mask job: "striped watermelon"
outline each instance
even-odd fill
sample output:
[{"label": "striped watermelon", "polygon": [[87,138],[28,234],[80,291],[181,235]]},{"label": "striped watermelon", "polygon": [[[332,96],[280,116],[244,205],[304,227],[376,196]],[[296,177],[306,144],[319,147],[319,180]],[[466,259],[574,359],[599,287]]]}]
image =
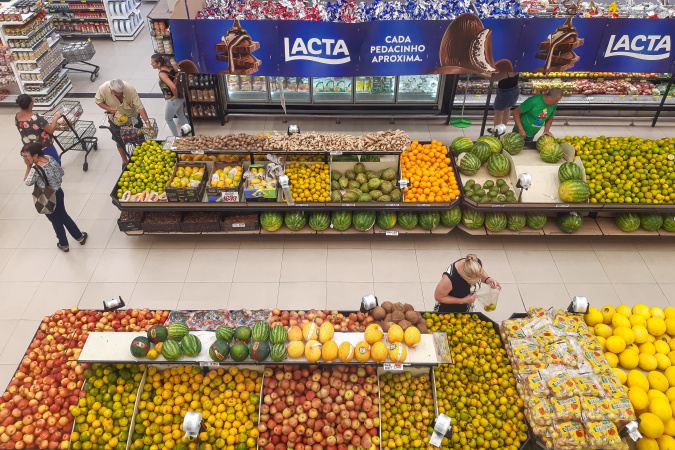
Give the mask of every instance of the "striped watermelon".
[{"label": "striped watermelon", "polygon": [[442,211],[440,214],[440,218],[441,222],[444,226],[452,228],[456,226],[461,220],[462,213],[460,207],[455,207],[446,211]]},{"label": "striped watermelon", "polygon": [[376,218],[376,213],[373,211],[358,211],[353,214],[353,222],[354,226],[358,231],[365,232],[370,230],[373,226],[375,222]]},{"label": "striped watermelon", "polygon": [[230,357],[236,362],[241,362],[245,360],[249,355],[249,347],[245,343],[241,342],[235,342],[230,349]]},{"label": "striped watermelon", "polygon": [[334,211],[332,215],[332,224],[334,229],[340,231],[344,231],[350,228],[352,221],[352,211]]},{"label": "striped watermelon", "polygon": [[230,348],[229,343],[223,340],[217,340],[209,347],[209,355],[213,361],[219,362],[224,360],[228,358]]},{"label": "striped watermelon", "polygon": [[541,229],[546,225],[547,221],[547,217],[545,214],[537,213],[528,213],[526,221],[528,227],[535,229]]},{"label": "striped watermelon", "polygon": [[416,212],[402,211],[398,211],[397,214],[397,221],[400,226],[405,229],[410,230],[414,229],[418,223],[418,215]]},{"label": "striped watermelon", "polygon": [[193,357],[198,356],[202,348],[200,339],[196,335],[187,334],[181,341],[181,347],[182,351],[186,356]]},{"label": "striped watermelon", "polygon": [[272,344],[284,344],[287,339],[287,331],[282,325],[278,325],[271,328],[270,337],[269,339]]},{"label": "striped watermelon", "polygon": [[467,228],[471,229],[475,229],[479,228],[483,225],[485,218],[484,213],[470,209],[468,208],[462,211],[462,224]]},{"label": "striped watermelon", "polygon": [[161,352],[162,356],[168,361],[174,361],[180,358],[182,354],[180,345],[174,340],[168,340],[162,344]]},{"label": "striped watermelon", "polygon": [[473,146],[471,150],[471,154],[472,154],[479,158],[481,165],[486,163],[488,159],[492,154],[492,147],[488,143],[484,142],[476,142]]},{"label": "striped watermelon", "polygon": [[523,213],[507,213],[507,228],[512,231],[520,231],[525,227],[527,219],[526,215]]},{"label": "striped watermelon", "polygon": [[561,183],[571,180],[576,180],[583,181],[583,174],[581,168],[576,164],[572,162],[564,162],[559,168],[558,172],[558,176]]},{"label": "striped watermelon", "polygon": [[543,146],[540,152],[540,156],[543,161],[549,163],[557,163],[563,156],[563,152],[560,146],[556,142],[551,142]]},{"label": "striped watermelon", "polygon": [[139,336],[137,337],[131,342],[130,349],[132,356],[137,357],[145,357],[150,349],[150,342],[147,338]]},{"label": "striped watermelon", "polygon": [[506,214],[499,212],[494,213],[486,213],[484,221],[486,227],[489,231],[496,232],[503,231],[506,227],[507,223]]},{"label": "striped watermelon", "polygon": [[655,231],[659,229],[663,224],[663,218],[661,214],[651,213],[641,214],[640,220],[642,228],[648,231]]},{"label": "striped watermelon", "polygon": [[636,213],[626,213],[615,216],[615,221],[616,225],[624,232],[631,232],[637,230],[640,226],[640,216]]},{"label": "striped watermelon", "polygon": [[257,362],[261,362],[266,360],[270,354],[270,347],[269,342],[265,341],[255,341],[250,345],[249,354],[252,359]]},{"label": "striped watermelon", "polygon": [[540,152],[542,149],[546,144],[555,143],[555,139],[552,137],[548,135],[542,135],[537,139],[536,143],[536,147]]},{"label": "striped watermelon", "polygon": [[561,230],[567,233],[572,233],[576,232],[581,228],[583,224],[583,220],[581,216],[575,212],[570,213],[563,213],[558,216],[558,225]]},{"label": "striped watermelon", "polygon": [[260,217],[260,223],[263,228],[267,231],[276,231],[282,226],[283,222],[283,215],[279,212],[261,212]]},{"label": "striped watermelon", "polygon": [[668,232],[675,232],[675,217],[671,214],[663,216],[663,220],[662,229]]},{"label": "striped watermelon", "polygon": [[569,180],[562,183],[559,187],[559,196],[562,202],[567,203],[580,203],[588,201],[590,194],[590,189],[587,183],[577,180]]},{"label": "striped watermelon", "polygon": [[224,325],[220,325],[216,330],[216,339],[225,341],[229,343],[232,339],[234,335],[234,331],[231,327]]},{"label": "striped watermelon", "polygon": [[161,325],[152,325],[147,331],[147,338],[153,343],[165,342],[168,338],[168,330],[165,326]]},{"label": "striped watermelon", "polygon": [[459,170],[461,174],[468,175],[472,175],[476,174],[481,167],[482,163],[478,156],[471,153],[466,153],[461,156],[459,163]]},{"label": "striped watermelon", "polygon": [[433,230],[439,225],[440,221],[440,214],[437,212],[424,212],[419,214],[419,226],[425,230]]},{"label": "striped watermelon", "polygon": [[326,229],[330,226],[331,218],[328,212],[315,212],[311,214],[309,221],[309,226],[313,229],[317,231],[322,231]]},{"label": "striped watermelon", "polygon": [[385,230],[388,230],[392,228],[396,225],[397,219],[396,212],[392,211],[377,211],[377,223],[379,227]]},{"label": "striped watermelon", "polygon": [[485,135],[478,138],[476,142],[486,142],[489,146],[490,144],[492,155],[501,153],[502,145],[501,141],[495,137],[490,135]]},{"label": "striped watermelon", "polygon": [[487,164],[487,169],[489,174],[496,177],[502,177],[508,175],[511,167],[510,162],[507,157],[501,154],[494,154],[488,159]]},{"label": "striped watermelon", "polygon": [[456,155],[470,151],[473,145],[473,143],[469,138],[465,137],[459,137],[452,142],[451,147],[452,152]]},{"label": "striped watermelon", "polygon": [[168,335],[169,339],[179,342],[189,333],[189,329],[185,323],[178,322],[170,324],[168,330]]},{"label": "striped watermelon", "polygon": [[276,344],[274,345],[273,345],[270,352],[270,356],[273,361],[278,362],[284,361],[287,357],[287,352],[286,347],[282,344]]},{"label": "striped watermelon", "polygon": [[259,321],[255,323],[255,324],[252,330],[252,339],[255,341],[265,341],[269,339],[270,331],[269,324],[265,321]]},{"label": "striped watermelon", "polygon": [[287,227],[292,231],[298,231],[302,229],[306,225],[307,221],[307,217],[304,211],[294,211],[285,213],[284,221]]},{"label": "striped watermelon", "polygon": [[504,135],[502,141],[502,145],[505,151],[512,155],[515,155],[521,152],[524,147],[524,138],[518,133],[512,132]]}]

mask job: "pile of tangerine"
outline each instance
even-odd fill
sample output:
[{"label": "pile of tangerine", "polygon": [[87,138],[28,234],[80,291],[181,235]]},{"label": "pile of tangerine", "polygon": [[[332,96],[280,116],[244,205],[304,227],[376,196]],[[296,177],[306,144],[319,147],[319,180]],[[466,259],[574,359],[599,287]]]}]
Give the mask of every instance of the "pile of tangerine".
[{"label": "pile of tangerine", "polygon": [[460,193],[453,169],[450,165],[451,161],[448,157],[447,147],[442,142],[434,140],[429,144],[421,144],[417,141],[413,141],[409,150],[402,153],[401,157],[402,175],[404,179],[410,180],[410,184],[404,191],[404,202],[449,202],[458,197]]}]

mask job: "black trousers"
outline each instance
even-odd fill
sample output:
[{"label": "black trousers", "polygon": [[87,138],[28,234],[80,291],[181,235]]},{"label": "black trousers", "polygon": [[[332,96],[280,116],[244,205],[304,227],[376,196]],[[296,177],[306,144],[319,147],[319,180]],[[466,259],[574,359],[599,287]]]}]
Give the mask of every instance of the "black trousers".
[{"label": "black trousers", "polygon": [[83,237],[82,233],[73,220],[68,214],[65,208],[63,189],[56,190],[57,203],[54,212],[46,215],[49,221],[51,222],[61,247],[69,247],[66,231],[75,239],[79,240]]}]

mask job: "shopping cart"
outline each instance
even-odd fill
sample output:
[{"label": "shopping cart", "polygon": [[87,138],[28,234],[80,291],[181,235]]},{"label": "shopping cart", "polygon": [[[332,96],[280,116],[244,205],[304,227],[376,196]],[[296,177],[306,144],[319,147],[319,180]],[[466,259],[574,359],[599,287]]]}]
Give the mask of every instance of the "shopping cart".
[{"label": "shopping cart", "polygon": [[[155,119],[149,118],[150,127],[144,126],[138,126],[143,124],[141,119],[131,118],[129,125],[123,126],[120,127],[120,136],[125,146],[125,151],[130,159],[135,148],[147,140],[151,140],[156,139],[158,132],[158,126]],[[100,129],[107,129],[111,131],[110,122],[113,121],[113,114],[105,113],[103,122],[99,126]]]},{"label": "shopping cart", "polygon": [[51,123],[55,114],[60,112],[62,116],[57,122],[56,131],[59,133],[54,135],[55,141],[61,149],[60,156],[71,150],[76,151],[84,151],[85,155],[83,167],[83,171],[87,172],[88,168],[87,158],[91,150],[97,150],[99,145],[95,136],[95,127],[93,121],[88,121],[80,120],[83,110],[80,102],[64,100],[57,104],[51,109],[42,115]]},{"label": "shopping cart", "polygon": [[[89,40],[85,42],[76,42],[63,44],[62,48],[64,60],[63,67],[73,71],[88,73],[90,73],[90,81],[95,81],[98,76],[100,67],[89,62],[95,54],[95,50],[92,42]],[[94,69],[89,69],[76,66],[78,65],[85,65],[93,68]]]}]

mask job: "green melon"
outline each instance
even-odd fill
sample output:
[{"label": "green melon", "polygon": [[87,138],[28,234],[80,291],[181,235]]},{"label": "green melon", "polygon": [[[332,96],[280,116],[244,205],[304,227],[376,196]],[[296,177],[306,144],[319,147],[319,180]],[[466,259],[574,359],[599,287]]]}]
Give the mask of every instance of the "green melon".
[{"label": "green melon", "polygon": [[663,218],[661,214],[653,213],[644,213],[646,214],[641,214],[640,219],[641,224],[642,228],[648,231],[655,231],[661,228],[663,224]]},{"label": "green melon", "polygon": [[397,221],[399,225],[403,228],[407,230],[411,230],[415,228],[418,224],[418,215],[416,212],[408,211],[398,211],[397,214]]},{"label": "green melon", "polygon": [[563,152],[560,146],[556,142],[552,142],[544,145],[540,152],[540,156],[543,161],[549,163],[557,163],[563,156]]},{"label": "green melon", "polygon": [[525,226],[527,221],[527,216],[523,213],[507,213],[507,228],[512,231],[518,231],[522,230]]},{"label": "green melon", "polygon": [[420,227],[424,229],[429,231],[435,229],[439,225],[440,221],[440,214],[437,212],[424,212],[419,214],[419,218],[418,219]]},{"label": "green melon", "polygon": [[479,158],[481,165],[486,163],[489,158],[492,154],[492,147],[488,143],[484,142],[476,142],[473,146],[471,150],[471,154],[472,154]]},{"label": "green melon", "polygon": [[636,230],[640,227],[640,223],[641,223],[639,214],[635,213],[626,213],[615,216],[615,221],[616,225],[624,232],[631,232]]},{"label": "green melon", "polygon": [[228,357],[230,349],[229,343],[223,340],[217,340],[209,347],[209,355],[213,361],[219,362],[224,360]]},{"label": "green melon", "polygon": [[471,153],[464,153],[461,157],[459,164],[459,170],[461,174],[468,175],[473,175],[477,173],[480,168],[482,164],[479,158],[475,155]]},{"label": "green melon", "polygon": [[558,176],[561,183],[572,180],[583,181],[583,174],[581,168],[576,164],[572,162],[564,162],[559,168],[558,172]]},{"label": "green melon", "polygon": [[469,138],[465,137],[459,137],[452,142],[451,147],[452,152],[456,155],[470,151],[473,145],[473,143]]},{"label": "green melon", "polygon": [[260,212],[260,225],[267,231],[277,231],[282,225],[284,221],[283,216],[280,212]]},{"label": "green melon", "polygon": [[153,343],[165,342],[168,338],[168,330],[165,326],[161,325],[152,325],[147,331],[147,338]]},{"label": "green melon", "polygon": [[462,223],[466,228],[475,229],[479,228],[483,225],[485,218],[484,213],[468,208],[462,211]]},{"label": "green melon", "polygon": [[492,155],[501,153],[502,145],[501,141],[495,137],[490,135],[485,135],[478,138],[476,142],[484,142],[488,143],[489,146],[490,144]]},{"label": "green melon", "polygon": [[527,221],[526,219],[527,226],[533,229],[542,229],[546,225],[547,221],[547,215],[540,213],[527,213]]},{"label": "green melon", "polygon": [[278,362],[284,361],[287,357],[287,351],[285,345],[281,344],[276,344],[274,345],[273,345],[270,352],[270,356],[273,361]]},{"label": "green melon", "polygon": [[270,332],[270,328],[269,324],[265,321],[260,321],[256,322],[252,330],[251,336],[254,341],[265,341],[269,339]]},{"label": "green melon", "polygon": [[460,207],[455,207],[449,210],[443,211],[440,214],[440,220],[443,225],[451,228],[456,226],[461,220],[462,215]]},{"label": "green melon", "polygon": [[507,157],[501,154],[494,154],[488,159],[487,164],[487,169],[489,174],[496,177],[502,177],[508,175],[511,167],[510,162]]},{"label": "green melon", "polygon": [[523,150],[525,141],[523,137],[518,133],[512,132],[504,135],[502,141],[502,145],[505,151],[512,155],[515,155],[519,153]]},{"label": "green melon", "polygon": [[334,229],[338,231],[344,231],[350,228],[352,221],[352,211],[334,211],[332,214],[332,224]]},{"label": "green melon", "polygon": [[395,226],[397,222],[397,217],[396,212],[392,211],[377,211],[377,223],[379,227],[385,230],[389,230]]},{"label": "green melon", "polygon": [[583,226],[583,221],[582,216],[574,212],[570,213],[563,213],[558,216],[558,225],[560,229],[564,232],[569,233],[575,233]]},{"label": "green melon", "polygon": [[555,139],[552,137],[548,135],[542,135],[537,139],[536,143],[536,147],[540,152],[542,149],[546,144],[555,143]]},{"label": "green melon", "polygon": [[493,213],[486,213],[484,220],[485,226],[488,230],[493,232],[497,232],[501,231],[505,229],[507,224],[507,219],[505,213],[497,212]]},{"label": "green melon", "polygon": [[250,340],[252,333],[250,328],[245,326],[239,326],[241,327],[237,327],[234,331],[234,337],[235,341],[242,342],[247,342]]},{"label": "green melon", "polygon": [[224,325],[220,325],[216,330],[216,339],[225,341],[229,343],[232,339],[234,336],[234,331],[231,327]]},{"label": "green melon", "polygon": [[235,342],[230,348],[230,355],[232,359],[236,362],[241,362],[248,358],[249,354],[249,347],[245,343],[241,342]]},{"label": "green melon", "polygon": [[200,339],[196,335],[187,334],[181,341],[181,347],[183,354],[187,356],[192,357],[198,356],[202,348]]},{"label": "green melon", "polygon": [[180,344],[174,340],[168,340],[162,344],[161,352],[162,356],[168,361],[174,361],[181,357],[182,354]]},{"label": "green melon", "polygon": [[304,211],[293,211],[285,213],[284,221],[286,225],[290,230],[294,231],[298,231],[302,229],[306,225],[307,221],[307,217]]},{"label": "green melon", "polygon": [[185,336],[189,333],[189,329],[185,323],[178,322],[176,323],[172,323],[168,328],[168,335],[169,339],[180,342],[184,336]]},{"label": "green melon", "polygon": [[255,341],[250,345],[249,350],[249,354],[252,359],[257,362],[261,362],[266,360],[270,354],[270,344],[266,341]]},{"label": "green melon", "polygon": [[315,212],[311,214],[309,221],[309,226],[313,229],[317,231],[322,231],[326,229],[330,226],[331,218],[328,212]]},{"label": "green melon", "polygon": [[272,344],[284,344],[287,339],[287,331],[283,325],[277,325],[271,328],[270,337],[269,339]]},{"label": "green melon", "polygon": [[663,218],[663,220],[662,229],[668,232],[675,232],[675,216],[671,214],[665,215],[664,213]]},{"label": "green melon", "polygon": [[564,203],[580,203],[588,201],[590,194],[590,189],[587,183],[577,180],[569,180],[562,183],[559,187],[558,191],[560,199]]},{"label": "green melon", "polygon": [[375,222],[376,218],[376,213],[373,211],[358,211],[353,214],[353,222],[354,226],[358,231],[365,232],[370,230],[373,226]]},{"label": "green melon", "polygon": [[150,349],[151,344],[149,340],[145,337],[137,337],[131,342],[130,349],[132,356],[137,357],[145,357]]}]

